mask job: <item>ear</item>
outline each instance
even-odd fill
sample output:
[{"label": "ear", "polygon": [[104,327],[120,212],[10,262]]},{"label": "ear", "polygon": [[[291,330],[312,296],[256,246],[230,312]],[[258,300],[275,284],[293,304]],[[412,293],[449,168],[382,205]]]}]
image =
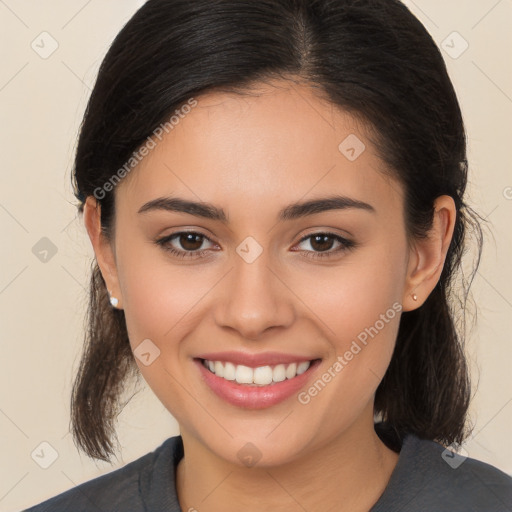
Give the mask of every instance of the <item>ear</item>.
[{"label": "ear", "polygon": [[[432,226],[426,238],[415,240],[410,253],[403,299],[403,311],[414,310],[423,304],[438,282],[442,272],[447,253],[453,234],[456,217],[456,207],[452,197],[444,195],[437,198],[434,203],[434,214]],[[418,300],[412,299],[415,294]]]},{"label": "ear", "polygon": [[118,299],[117,309],[122,309],[121,291],[119,286],[115,256],[113,245],[105,236],[101,230],[101,206],[97,200],[92,196],[88,196],[84,205],[83,217],[86,229],[94,250],[97,262],[108,290],[112,296]]}]

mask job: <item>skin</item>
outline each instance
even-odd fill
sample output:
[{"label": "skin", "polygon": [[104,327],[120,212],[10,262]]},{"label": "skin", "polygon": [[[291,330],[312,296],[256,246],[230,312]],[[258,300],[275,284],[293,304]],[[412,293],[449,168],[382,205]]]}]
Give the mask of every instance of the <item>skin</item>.
[{"label": "skin", "polygon": [[[420,307],[439,280],[453,231],[456,212],[452,198],[443,195],[436,200],[433,226],[429,237],[415,242],[406,238],[402,185],[382,172],[386,169],[359,122],[320,97],[318,92],[305,84],[283,81],[262,83],[249,96],[217,91],[197,97],[198,104],[116,188],[115,236],[109,241],[100,235],[99,205],[89,196],[84,212],[84,221],[106,284],[124,310],[132,349],[148,337],[161,352],[149,367],[135,359],[147,383],[179,423],[186,454],[178,466],[176,484],[182,510],[214,511],[249,510],[368,511],[384,491],[399,456],[383,444],[374,431],[373,405],[375,392],[389,364],[396,339],[401,314],[397,314],[307,405],[299,403],[296,395],[276,405],[260,410],[241,409],[221,400],[202,381],[192,358],[202,352],[236,350],[254,353],[273,351],[323,358],[310,383],[322,376],[350,347],[353,340],[397,302],[406,311]],[[325,211],[296,220],[278,221],[277,212],[291,203],[330,196],[333,192],[371,204],[375,212],[355,208]],[[146,201],[169,195],[212,203],[227,212],[229,224],[184,213],[161,211],[136,213]],[[181,260],[154,243],[156,239],[187,230],[207,236],[189,245],[179,237],[168,243],[178,251],[206,250],[205,255]],[[355,134],[367,147],[355,161],[348,160],[337,147],[349,134]],[[303,237],[328,231],[358,243],[355,248],[335,252],[340,245],[334,238],[323,246]],[[254,238],[264,251],[253,263],[247,263],[235,250],[248,235]],[[248,441],[256,446],[262,457],[254,467],[246,467],[236,455]],[[329,251],[332,256],[316,260],[306,255]]]}]

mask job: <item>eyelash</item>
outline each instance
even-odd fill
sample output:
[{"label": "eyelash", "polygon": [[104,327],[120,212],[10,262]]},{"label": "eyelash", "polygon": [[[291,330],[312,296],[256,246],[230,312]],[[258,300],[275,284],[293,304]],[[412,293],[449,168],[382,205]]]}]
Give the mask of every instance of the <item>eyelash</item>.
[{"label": "eyelash", "polygon": [[[355,248],[358,244],[355,242],[344,238],[334,233],[326,232],[319,232],[310,234],[302,238],[299,242],[299,244],[305,241],[316,236],[327,236],[333,238],[342,245],[338,249],[321,252],[307,251],[296,251],[299,252],[303,252],[306,257],[313,259],[322,259],[332,257],[344,251],[347,251]],[[203,239],[212,242],[207,236],[197,232],[190,231],[186,231],[182,232],[178,232],[168,236],[156,240],[155,243],[174,256],[181,259],[192,258],[200,258],[205,256],[208,250],[184,251],[177,250],[169,245],[168,245],[173,239],[178,238],[182,235],[187,234],[197,235]]]}]

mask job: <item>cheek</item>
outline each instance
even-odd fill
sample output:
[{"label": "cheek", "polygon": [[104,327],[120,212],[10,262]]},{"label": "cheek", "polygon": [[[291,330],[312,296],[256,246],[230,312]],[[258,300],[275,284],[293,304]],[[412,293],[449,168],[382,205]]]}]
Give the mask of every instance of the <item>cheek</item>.
[{"label": "cheek", "polygon": [[117,262],[128,334],[131,346],[137,356],[136,348],[144,340],[149,339],[159,349],[159,355],[147,366],[135,356],[135,361],[142,375],[155,394],[176,419],[181,423],[186,424],[189,417],[199,414],[194,409],[194,402],[189,399],[188,392],[184,392],[183,384],[187,381],[182,371],[186,364],[185,350],[188,344],[183,342],[198,323],[201,312],[202,299],[212,287],[215,282],[197,267],[193,272],[190,266],[178,266],[157,253],[154,249],[141,246],[137,250],[132,246],[127,250],[119,250]]},{"label": "cheek", "polygon": [[180,331],[190,320],[194,313],[194,307],[211,287],[208,283],[208,279],[201,270],[191,271],[191,267],[184,266],[181,268],[160,257],[155,257],[155,253],[151,250],[151,257],[142,251],[126,255],[118,265],[122,283],[123,304],[131,344],[135,345],[145,338],[154,339],[157,344],[166,339],[171,339],[175,333]]},{"label": "cheek", "polygon": [[405,260],[405,245],[394,247],[376,244],[371,249],[367,249],[347,258],[345,262],[337,266],[318,268],[304,273],[293,288],[299,297],[303,297],[313,313],[321,320],[330,339],[344,341],[348,338],[356,337],[362,330],[373,325],[395,303],[400,303],[405,280],[404,270]]},{"label": "cheek", "polygon": [[[402,293],[404,284],[405,244],[393,246],[383,244],[371,250],[365,250],[338,267],[324,268],[308,274],[308,280],[302,280],[301,288],[297,290],[297,295],[307,298],[307,304],[315,316],[317,325],[321,327],[323,335],[330,345],[329,365],[336,376],[334,385],[329,387],[335,401],[335,393],[343,392],[344,399],[356,409],[358,405],[370,398],[386,371],[392,355],[400,321]],[[336,362],[340,363],[334,368]]]},{"label": "cheek", "polygon": [[120,229],[117,238],[117,255],[116,262],[122,296],[122,303],[131,344],[134,348],[144,339],[149,338],[157,343],[167,331],[172,328],[182,314],[190,288],[183,285],[179,272],[173,270],[170,264],[166,265],[165,258],[157,253],[157,249],[151,241],[141,239],[141,235]]}]

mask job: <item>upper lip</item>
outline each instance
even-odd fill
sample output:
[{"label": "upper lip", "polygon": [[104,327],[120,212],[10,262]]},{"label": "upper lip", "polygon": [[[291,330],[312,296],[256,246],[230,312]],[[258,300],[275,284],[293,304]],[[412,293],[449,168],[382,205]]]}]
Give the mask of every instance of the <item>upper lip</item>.
[{"label": "upper lip", "polygon": [[233,351],[227,351],[223,352],[206,353],[196,356],[197,359],[205,359],[211,361],[231,362],[236,365],[242,365],[254,368],[262,366],[270,366],[280,364],[286,364],[299,363],[307,361],[311,361],[317,358],[300,355],[287,354],[276,352],[266,352],[255,354]]}]

